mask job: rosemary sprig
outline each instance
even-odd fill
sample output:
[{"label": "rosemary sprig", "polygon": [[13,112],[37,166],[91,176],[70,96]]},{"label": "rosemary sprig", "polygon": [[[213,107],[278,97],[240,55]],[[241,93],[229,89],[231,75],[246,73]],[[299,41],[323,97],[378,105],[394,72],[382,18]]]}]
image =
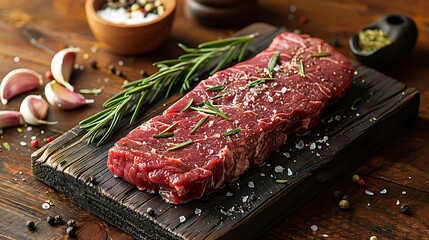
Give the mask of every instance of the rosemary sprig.
[{"label": "rosemary sprig", "polygon": [[160,97],[161,93],[165,93],[165,98],[169,95],[174,86],[181,85],[180,90],[182,92],[188,91],[195,80],[202,73],[211,72],[210,74],[224,68],[233,61],[241,61],[248,47],[257,34],[251,34],[251,35],[236,37],[203,43],[196,48],[191,48],[181,44],[178,46],[186,53],[176,59],[160,61],[153,64],[160,69],[157,72],[146,78],[127,83],[122,86],[123,90],[106,101],[103,105],[106,109],[101,111],[86,119],[80,122],[80,127],[87,131],[82,139],[87,139],[89,144],[95,142],[99,145],[105,143],[112,133],[116,130],[119,123],[127,115],[132,114],[129,123],[133,123],[137,118],[142,107],[153,102]]},{"label": "rosemary sprig", "polygon": [[163,134],[167,132],[173,128],[173,127],[177,125],[177,122],[176,121],[174,122],[169,126],[165,129],[158,134]]},{"label": "rosemary sprig", "polygon": [[188,140],[184,142],[183,142],[173,146],[173,147],[168,148],[167,150],[169,151],[173,151],[184,147],[191,144],[192,142],[193,144],[193,140]]},{"label": "rosemary sprig", "polygon": [[219,98],[223,98],[229,96],[229,94],[227,93],[222,93],[224,94],[217,95],[213,97],[210,98],[210,100],[215,100]]},{"label": "rosemary sprig", "polygon": [[261,78],[259,79],[258,79],[247,84],[246,83],[246,87],[250,88],[266,82],[267,81],[273,81],[277,79],[273,78]]},{"label": "rosemary sprig", "polygon": [[275,66],[280,55],[280,52],[276,52],[270,59],[268,65],[268,74],[272,79],[273,75],[272,77],[272,72]]},{"label": "rosemary sprig", "polygon": [[299,62],[299,76],[303,77],[307,76],[305,74],[303,63],[303,62],[301,59]]},{"label": "rosemary sprig", "polygon": [[199,127],[201,127],[202,124],[208,119],[209,115],[206,116],[199,120],[192,130],[190,131],[189,135],[193,134]]},{"label": "rosemary sprig", "polygon": [[309,54],[309,57],[326,57],[331,55],[330,53],[326,52],[319,52],[321,53],[317,53]]}]

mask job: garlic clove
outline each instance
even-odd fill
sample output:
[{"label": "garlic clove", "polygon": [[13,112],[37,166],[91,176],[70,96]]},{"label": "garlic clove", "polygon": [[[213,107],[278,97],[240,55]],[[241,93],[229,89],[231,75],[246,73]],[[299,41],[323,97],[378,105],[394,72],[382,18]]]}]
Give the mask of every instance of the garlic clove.
[{"label": "garlic clove", "polygon": [[0,99],[2,104],[6,105],[10,99],[19,94],[34,89],[43,84],[43,80],[42,75],[37,72],[30,69],[23,68],[19,68],[11,71],[3,78],[0,84]]},{"label": "garlic clove", "polygon": [[24,99],[21,104],[20,108],[20,112],[25,122],[32,125],[40,125],[44,124],[51,125],[59,123],[57,121],[53,122],[45,121],[46,116],[48,111],[49,106],[48,102],[39,95],[29,95],[24,98]]},{"label": "garlic clove", "polygon": [[68,110],[77,108],[87,104],[93,103],[95,101],[92,99],[85,99],[85,97],[79,93],[74,92],[64,87],[56,81],[54,80],[45,85],[45,94],[46,98],[50,104],[59,107],[57,108]]},{"label": "garlic clove", "polygon": [[1,111],[0,112],[0,129],[8,127],[19,126],[23,124],[24,122],[23,118],[20,112],[19,111],[15,111],[3,110]]},{"label": "garlic clove", "polygon": [[51,62],[51,71],[53,76],[56,81],[64,86],[71,91],[75,90],[74,89],[74,88],[69,82],[74,66],[76,58],[76,53],[80,51],[80,48],[74,47],[76,48],[69,48],[63,49],[56,53],[52,59]]}]

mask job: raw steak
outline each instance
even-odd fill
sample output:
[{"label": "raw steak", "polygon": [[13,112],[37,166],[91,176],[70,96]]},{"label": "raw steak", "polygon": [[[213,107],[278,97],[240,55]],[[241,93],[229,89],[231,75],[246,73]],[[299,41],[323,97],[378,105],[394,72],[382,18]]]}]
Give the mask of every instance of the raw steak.
[{"label": "raw steak", "polygon": [[[201,198],[206,194],[237,178],[250,168],[258,165],[267,160],[271,153],[284,144],[289,134],[302,133],[314,127],[317,123],[325,106],[329,103],[343,96],[347,88],[351,85],[354,69],[348,60],[320,39],[289,33],[284,33],[277,36],[268,48],[253,58],[217,73],[200,83],[190,92],[170,107],[160,116],[155,117],[132,131],[118,142],[108,152],[108,167],[112,173],[124,179],[142,190],[157,192],[168,202],[178,204]],[[276,52],[281,52],[273,72],[274,79],[268,79],[252,86],[248,84],[262,78],[269,78],[267,66],[269,61]],[[209,102],[226,116],[204,113],[194,108],[210,109],[202,102]],[[175,136],[164,138],[154,138],[171,125],[175,125],[165,133]],[[202,118],[208,116],[207,120],[191,135],[190,132]],[[180,112],[192,98],[193,108]],[[224,89],[213,91],[207,90],[209,87],[224,85]],[[169,149],[187,141],[189,144],[175,150]],[[329,56],[314,56],[309,54],[328,53]],[[225,132],[235,130],[235,134],[224,136]]]}]

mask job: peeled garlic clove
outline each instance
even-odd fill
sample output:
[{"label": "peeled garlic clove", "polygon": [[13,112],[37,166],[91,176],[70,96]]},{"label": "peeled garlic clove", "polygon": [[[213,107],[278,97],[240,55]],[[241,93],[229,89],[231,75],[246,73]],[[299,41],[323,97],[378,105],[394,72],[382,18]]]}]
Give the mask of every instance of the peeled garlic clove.
[{"label": "peeled garlic clove", "polygon": [[15,126],[19,126],[23,124],[24,122],[24,121],[19,111],[15,111],[3,110],[4,111],[0,111],[0,129],[3,128]]},{"label": "peeled garlic clove", "polygon": [[42,119],[45,119],[48,111],[49,106],[48,102],[39,95],[27,95],[29,96],[25,97],[20,106],[20,112],[25,122],[32,125],[40,125],[44,124],[51,125],[59,123],[57,121],[53,122],[49,122]]},{"label": "peeled garlic clove", "polygon": [[0,99],[3,104],[6,105],[10,99],[19,94],[30,90],[34,89],[43,84],[43,80],[42,75],[30,69],[23,68],[19,68],[11,71],[3,78],[0,84]]},{"label": "peeled garlic clove", "polygon": [[51,62],[51,71],[53,76],[56,81],[64,86],[71,91],[73,91],[74,87],[69,83],[70,77],[74,68],[74,66],[76,58],[76,53],[80,51],[80,48],[67,48],[62,50],[61,50],[54,55]]},{"label": "peeled garlic clove", "polygon": [[82,95],[78,93],[69,90],[64,87],[60,84],[54,80],[45,85],[45,94],[46,98],[50,104],[66,110],[69,109],[73,109],[94,102],[94,99],[87,99]]}]

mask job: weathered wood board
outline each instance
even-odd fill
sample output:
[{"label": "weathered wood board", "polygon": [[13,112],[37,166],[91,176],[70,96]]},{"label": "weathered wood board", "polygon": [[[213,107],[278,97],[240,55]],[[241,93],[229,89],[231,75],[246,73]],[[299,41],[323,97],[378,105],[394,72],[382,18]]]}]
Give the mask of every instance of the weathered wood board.
[{"label": "weathered wood board", "polygon": [[[257,236],[282,218],[288,215],[322,190],[336,179],[362,163],[368,156],[393,137],[418,116],[419,95],[418,91],[371,69],[358,65],[354,84],[343,99],[329,107],[325,112],[323,120],[315,130],[304,136],[292,136],[286,145],[270,158],[266,165],[248,171],[236,182],[199,200],[178,206],[165,203],[160,196],[140,191],[120,178],[116,178],[106,169],[107,150],[121,137],[128,133],[134,126],[124,127],[110,142],[100,147],[93,146],[79,141],[83,133],[77,126],[48,145],[35,152],[32,156],[33,176],[62,192],[79,205],[138,239],[244,239]],[[264,24],[257,24],[244,29],[242,33],[258,32],[262,35],[254,42],[251,49],[254,54],[267,46],[278,32],[283,30]],[[177,94],[148,110],[137,124],[159,113],[181,96]],[[277,184],[276,179],[288,180],[286,184]],[[88,182],[89,176],[95,176],[96,183]],[[148,208],[155,209],[154,215],[146,213]]]}]

